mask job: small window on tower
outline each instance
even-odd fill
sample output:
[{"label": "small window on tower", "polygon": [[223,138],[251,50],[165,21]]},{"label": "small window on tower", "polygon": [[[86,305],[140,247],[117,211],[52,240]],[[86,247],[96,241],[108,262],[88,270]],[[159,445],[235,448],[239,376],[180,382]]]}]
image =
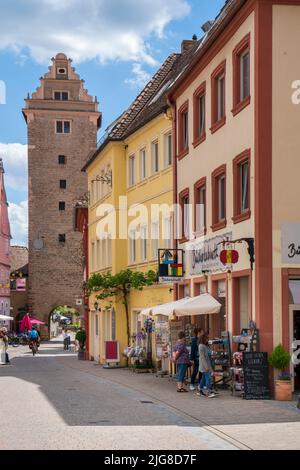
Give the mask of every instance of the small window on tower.
[{"label": "small window on tower", "polygon": [[71,122],[69,121],[56,121],[56,133],[59,134],[70,134],[71,132]]},{"label": "small window on tower", "polygon": [[60,201],[59,204],[59,211],[65,211],[65,202],[64,201]]},{"label": "small window on tower", "polygon": [[59,233],[58,238],[59,243],[65,243],[66,241],[66,235],[64,234],[60,234]]},{"label": "small window on tower", "polygon": [[66,189],[67,185],[67,184],[66,180],[60,180],[60,189]]},{"label": "small window on tower", "polygon": [[69,97],[69,93],[66,91],[54,91],[54,100],[64,101],[68,101]]},{"label": "small window on tower", "polygon": [[66,163],[66,156],[62,155],[59,155],[58,158],[58,163],[61,165],[65,165]]}]

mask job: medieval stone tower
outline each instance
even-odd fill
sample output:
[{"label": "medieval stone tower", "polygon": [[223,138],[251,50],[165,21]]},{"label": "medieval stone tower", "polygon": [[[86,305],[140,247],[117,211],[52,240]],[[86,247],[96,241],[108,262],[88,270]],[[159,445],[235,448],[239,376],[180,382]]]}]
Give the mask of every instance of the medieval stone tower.
[{"label": "medieval stone tower", "polygon": [[56,306],[67,305],[83,313],[83,304],[81,306],[83,277],[83,259],[81,234],[75,230],[75,206],[77,201],[82,199],[87,193],[87,175],[81,171],[89,153],[96,150],[97,134],[100,124],[100,116],[97,100],[92,98],[84,88],[84,84],[71,65],[71,59],[60,53],[54,58],[48,72],[41,79],[40,85],[32,97],[28,96],[23,112],[28,128],[29,213],[29,308],[33,314],[48,324],[50,314]]}]

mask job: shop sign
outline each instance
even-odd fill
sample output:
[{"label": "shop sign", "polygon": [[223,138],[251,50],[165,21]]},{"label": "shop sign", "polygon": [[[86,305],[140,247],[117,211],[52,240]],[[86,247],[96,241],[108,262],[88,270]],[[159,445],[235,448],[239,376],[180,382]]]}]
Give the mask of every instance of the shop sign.
[{"label": "shop sign", "polygon": [[190,257],[190,275],[202,274],[204,271],[208,272],[223,271],[229,268],[222,264],[220,258],[220,254],[223,249],[222,242],[232,240],[232,233],[225,233],[227,234],[213,238],[213,239],[197,241],[191,244],[189,249]]},{"label": "shop sign", "polygon": [[222,250],[220,254],[220,261],[225,265],[233,264],[237,264],[239,260],[239,254],[236,250],[228,249],[226,250]]},{"label": "shop sign", "polygon": [[177,249],[158,249],[158,255],[159,257],[158,262],[159,282],[164,283],[180,282],[184,275],[183,250]]},{"label": "shop sign", "polygon": [[26,291],[26,278],[17,278],[16,281],[16,289],[17,291],[22,292]]},{"label": "shop sign", "polygon": [[281,230],[282,255],[282,263],[287,264],[300,264],[300,224],[283,224]]}]

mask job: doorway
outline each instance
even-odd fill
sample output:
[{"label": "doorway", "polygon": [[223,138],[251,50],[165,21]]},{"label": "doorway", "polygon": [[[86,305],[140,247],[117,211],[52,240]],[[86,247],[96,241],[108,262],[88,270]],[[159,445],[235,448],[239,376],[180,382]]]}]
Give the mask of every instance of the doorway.
[{"label": "doorway", "polygon": [[[290,305],[290,329],[291,355],[300,359],[300,305]],[[293,383],[293,391],[300,391],[300,364],[294,364],[295,361],[291,361],[291,371]],[[293,349],[292,343],[298,341],[299,345],[297,350]]]}]

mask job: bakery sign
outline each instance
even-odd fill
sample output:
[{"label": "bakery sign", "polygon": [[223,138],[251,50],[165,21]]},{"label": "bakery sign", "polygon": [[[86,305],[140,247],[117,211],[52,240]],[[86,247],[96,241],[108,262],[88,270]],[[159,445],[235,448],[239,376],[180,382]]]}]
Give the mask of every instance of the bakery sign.
[{"label": "bakery sign", "polygon": [[283,224],[281,228],[282,263],[287,264],[300,264],[300,224],[294,223],[296,224]]},{"label": "bakery sign", "polygon": [[196,275],[201,274],[205,271],[212,272],[220,271],[224,271],[228,269],[220,260],[220,254],[224,248],[222,242],[224,242],[232,240],[232,233],[226,233],[226,234],[207,240],[201,240],[193,242],[190,244],[188,253],[189,257],[189,270],[191,275]]}]

